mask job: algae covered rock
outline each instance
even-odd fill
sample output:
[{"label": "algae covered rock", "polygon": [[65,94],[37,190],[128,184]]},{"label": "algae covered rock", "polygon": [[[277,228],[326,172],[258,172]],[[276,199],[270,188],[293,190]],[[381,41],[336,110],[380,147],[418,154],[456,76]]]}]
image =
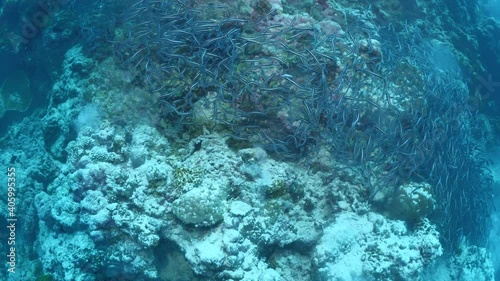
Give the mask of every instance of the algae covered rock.
[{"label": "algae covered rock", "polygon": [[222,221],[226,208],[226,203],[225,199],[226,195],[222,188],[220,183],[210,181],[206,181],[201,184],[201,186],[190,190],[173,202],[173,214],[184,223],[196,226],[213,226]]},{"label": "algae covered rock", "polygon": [[414,182],[400,186],[393,199],[392,200],[392,207],[391,209],[394,216],[400,219],[415,221],[424,218],[434,210],[435,203],[432,194],[432,186],[426,183],[412,183]]}]

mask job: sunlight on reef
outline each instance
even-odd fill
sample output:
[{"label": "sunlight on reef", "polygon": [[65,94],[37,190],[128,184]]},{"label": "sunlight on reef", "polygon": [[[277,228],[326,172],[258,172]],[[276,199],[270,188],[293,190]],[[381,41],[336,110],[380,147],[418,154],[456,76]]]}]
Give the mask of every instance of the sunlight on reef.
[{"label": "sunlight on reef", "polygon": [[498,68],[496,44],[500,23],[480,13],[481,9],[475,1],[432,0],[428,1],[274,0],[198,1],[125,0],[42,2],[31,5],[28,0],[0,1],[0,58],[9,58],[0,65],[0,100],[3,108],[0,168],[8,172],[0,193],[0,224],[8,224],[8,232],[0,232],[0,252],[4,256],[9,280],[154,281],[429,281],[493,281],[500,262],[499,216],[500,154],[498,136]]}]

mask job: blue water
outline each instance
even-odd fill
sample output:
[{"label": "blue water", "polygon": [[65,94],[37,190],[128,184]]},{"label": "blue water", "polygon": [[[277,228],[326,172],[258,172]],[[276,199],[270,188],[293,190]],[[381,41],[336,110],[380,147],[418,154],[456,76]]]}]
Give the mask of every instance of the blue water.
[{"label": "blue water", "polygon": [[0,1],[0,167],[5,170],[0,189],[0,251],[4,260],[0,280],[349,280],[500,280],[500,208],[499,99],[500,4],[492,1],[414,3],[394,1],[282,1],[268,0],[221,2],[142,0],[82,2],[65,0],[44,1]]}]

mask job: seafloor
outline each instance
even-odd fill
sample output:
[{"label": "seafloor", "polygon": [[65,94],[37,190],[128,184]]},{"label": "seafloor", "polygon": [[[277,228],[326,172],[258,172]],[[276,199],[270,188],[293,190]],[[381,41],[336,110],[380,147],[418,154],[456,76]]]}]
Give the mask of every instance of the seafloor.
[{"label": "seafloor", "polygon": [[493,1],[378,1],[288,0],[184,1],[141,0],[125,1],[32,1],[0,0],[0,165],[2,172],[0,191],[0,250],[3,257],[0,280],[121,280],[186,281],[190,280],[305,281],[500,280],[500,199],[499,99],[500,5]]}]

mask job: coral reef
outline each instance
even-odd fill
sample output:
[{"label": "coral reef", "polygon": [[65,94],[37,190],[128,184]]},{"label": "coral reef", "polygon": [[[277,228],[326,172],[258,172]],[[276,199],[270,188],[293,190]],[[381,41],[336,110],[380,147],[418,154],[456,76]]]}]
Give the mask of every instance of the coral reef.
[{"label": "coral reef", "polygon": [[[426,31],[420,17],[439,8],[435,2],[374,1],[291,1],[257,0],[230,3],[181,1],[134,0],[99,8],[94,21],[84,20],[79,44],[68,44],[71,32],[56,32],[58,24],[47,28],[40,38],[45,47],[67,41],[68,47],[51,89],[47,108],[33,108],[33,113],[10,128],[0,142],[5,151],[0,156],[0,168],[15,166],[19,171],[19,232],[20,274],[11,280],[249,280],[493,280],[493,261],[486,248],[493,180],[488,173],[482,150],[491,141],[492,127],[487,118],[477,113],[462,65],[471,65],[474,72],[482,69],[465,49],[475,44],[443,33],[439,18],[427,18],[430,27]],[[449,0],[444,7],[458,14],[443,21],[446,26],[465,16],[472,21],[476,12],[469,5],[454,7]],[[111,21],[104,21],[103,10],[123,8]],[[58,18],[68,20],[69,9]],[[5,199],[1,199],[0,209],[7,209]]]},{"label": "coral reef", "polygon": [[417,280],[425,271],[426,267],[444,253],[439,240],[439,233],[427,220],[423,220],[420,225],[410,232],[403,222],[387,220],[383,216],[371,213],[361,216],[351,213],[343,213],[336,218],[335,222],[326,227],[323,235],[315,250],[313,262],[317,270],[315,274],[317,280],[356,280],[361,278],[368,280]]}]

